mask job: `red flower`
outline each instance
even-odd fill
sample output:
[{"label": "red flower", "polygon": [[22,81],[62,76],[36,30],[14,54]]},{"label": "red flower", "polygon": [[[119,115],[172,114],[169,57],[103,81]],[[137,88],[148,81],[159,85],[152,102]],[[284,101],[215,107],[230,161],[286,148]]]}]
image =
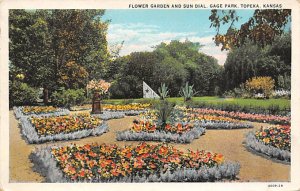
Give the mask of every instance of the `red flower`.
[{"label": "red flower", "polygon": [[85,177],[85,170],[83,169],[81,169],[79,173],[80,178],[81,177]]},{"label": "red flower", "polygon": [[127,158],[131,158],[132,154],[133,153],[127,153],[126,156]]}]

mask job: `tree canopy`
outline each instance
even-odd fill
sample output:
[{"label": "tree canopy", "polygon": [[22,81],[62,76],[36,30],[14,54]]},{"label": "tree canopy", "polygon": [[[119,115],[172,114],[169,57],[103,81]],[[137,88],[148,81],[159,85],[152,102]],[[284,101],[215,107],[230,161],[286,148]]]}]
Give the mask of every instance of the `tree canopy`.
[{"label": "tree canopy", "polygon": [[[170,96],[179,96],[180,88],[187,82],[194,85],[195,90],[199,91],[199,95],[214,95],[215,87],[219,85],[220,75],[220,71],[222,71],[222,67],[218,64],[216,59],[212,57],[200,52],[202,45],[188,41],[182,42],[175,40],[168,43],[161,43],[155,47],[152,52],[139,52],[131,53],[130,55],[118,58],[109,66],[113,68],[109,71],[114,71],[117,73],[111,75],[116,77],[111,89],[112,97],[118,98],[127,97],[135,98],[138,97],[142,97],[142,81],[144,81],[152,87],[156,91],[161,85],[161,83],[165,83],[170,89]],[[118,71],[114,69],[119,68]]]},{"label": "tree canopy", "polygon": [[10,10],[9,15],[9,38],[10,42],[9,51],[11,81],[16,74],[21,73],[25,76],[24,81],[30,85],[36,87],[44,87],[44,89],[54,89],[58,86],[63,86],[67,88],[73,87],[73,88],[81,86],[90,79],[99,78],[103,76],[108,56],[106,35],[107,31],[108,23],[100,20],[104,13],[104,10]]},{"label": "tree canopy", "polygon": [[[263,48],[254,43],[250,41],[247,42],[242,46],[238,48],[233,48],[228,54],[226,61],[224,65],[224,79],[224,86],[228,90],[232,89],[239,86],[240,84],[245,82],[246,80],[255,76],[269,76],[273,78],[278,86],[280,82],[279,78],[284,78],[289,81],[291,73],[291,33],[286,33],[276,37],[272,45],[268,45]],[[291,87],[286,85],[285,89],[289,89]]]},{"label": "tree canopy", "polygon": [[[211,27],[215,27],[217,32],[214,38],[216,45],[221,45],[221,50],[228,50],[234,47],[239,47],[245,44],[249,40],[263,47],[266,45],[270,44],[275,40],[276,36],[279,36],[284,33],[285,27],[291,18],[291,9],[271,9],[273,10],[265,9],[259,9],[255,10],[253,16],[249,18],[249,20],[241,25],[238,29],[235,24],[240,18],[237,14],[235,10],[215,10],[211,10],[211,14],[209,18],[211,22]],[[220,34],[220,27],[223,25],[229,26],[224,34]]]}]

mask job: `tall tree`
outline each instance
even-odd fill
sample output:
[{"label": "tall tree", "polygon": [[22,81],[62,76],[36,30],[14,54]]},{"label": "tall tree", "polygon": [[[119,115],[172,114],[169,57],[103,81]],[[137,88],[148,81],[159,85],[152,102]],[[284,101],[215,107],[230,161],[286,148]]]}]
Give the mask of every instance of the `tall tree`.
[{"label": "tall tree", "polygon": [[224,65],[225,71],[225,84],[227,90],[229,90],[239,86],[242,82],[243,84],[248,79],[257,76],[269,76],[273,78],[278,86],[279,82],[279,76],[289,78],[291,74],[291,42],[290,33],[286,33],[282,35],[277,37],[276,37],[272,45],[268,45],[263,48],[254,43],[249,41],[242,46],[238,48],[234,48],[229,51],[226,61]]},{"label": "tall tree", "polygon": [[[108,56],[106,36],[108,23],[100,20],[104,13],[104,10],[10,10],[9,15],[10,63],[17,70],[25,74],[24,81],[33,86],[40,87],[44,87],[44,101],[47,102],[48,93],[48,89],[52,90],[60,86],[71,87],[74,81],[62,74],[71,72],[76,76],[82,80],[86,80],[94,78],[99,78],[104,77],[106,61]],[[77,68],[81,68],[78,70],[70,67],[70,63]],[[79,76],[73,73],[79,72]],[[80,75],[84,73],[90,75]]]}]

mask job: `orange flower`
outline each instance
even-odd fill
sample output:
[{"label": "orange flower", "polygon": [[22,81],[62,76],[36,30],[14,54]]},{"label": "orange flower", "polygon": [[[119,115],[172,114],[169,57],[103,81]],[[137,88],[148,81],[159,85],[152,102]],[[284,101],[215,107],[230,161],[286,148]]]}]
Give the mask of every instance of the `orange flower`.
[{"label": "orange flower", "polygon": [[158,152],[159,155],[165,156],[168,152],[168,147],[165,146],[161,146]]},{"label": "orange flower", "polygon": [[90,168],[92,168],[98,163],[94,160],[90,160],[92,161],[88,161],[87,163]]},{"label": "orange flower", "polygon": [[71,165],[67,165],[64,170],[66,173],[73,175],[76,173],[76,169],[72,166]]},{"label": "orange flower", "polygon": [[166,124],[165,129],[167,130],[171,130],[171,125],[170,124]]},{"label": "orange flower", "polygon": [[152,162],[150,162],[149,165],[150,168],[155,169],[156,167],[156,165]]},{"label": "orange flower", "polygon": [[98,155],[92,151],[91,151],[87,154],[92,157],[96,157]]},{"label": "orange flower", "polygon": [[223,162],[224,160],[224,158],[222,154],[216,154],[214,157],[214,161],[215,161],[219,164]]},{"label": "orange flower", "polygon": [[136,168],[141,169],[143,167],[144,161],[142,160],[135,160],[133,165],[135,169]]},{"label": "orange flower", "polygon": [[127,153],[126,156],[127,158],[131,158],[132,154],[133,153]]}]

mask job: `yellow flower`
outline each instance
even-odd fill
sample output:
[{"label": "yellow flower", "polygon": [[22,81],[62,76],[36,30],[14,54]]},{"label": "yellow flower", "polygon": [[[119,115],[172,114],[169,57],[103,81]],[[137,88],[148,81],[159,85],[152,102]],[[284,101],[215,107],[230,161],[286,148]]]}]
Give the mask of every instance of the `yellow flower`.
[{"label": "yellow flower", "polygon": [[270,139],[268,138],[264,138],[263,141],[264,142],[268,144],[270,141]]}]

